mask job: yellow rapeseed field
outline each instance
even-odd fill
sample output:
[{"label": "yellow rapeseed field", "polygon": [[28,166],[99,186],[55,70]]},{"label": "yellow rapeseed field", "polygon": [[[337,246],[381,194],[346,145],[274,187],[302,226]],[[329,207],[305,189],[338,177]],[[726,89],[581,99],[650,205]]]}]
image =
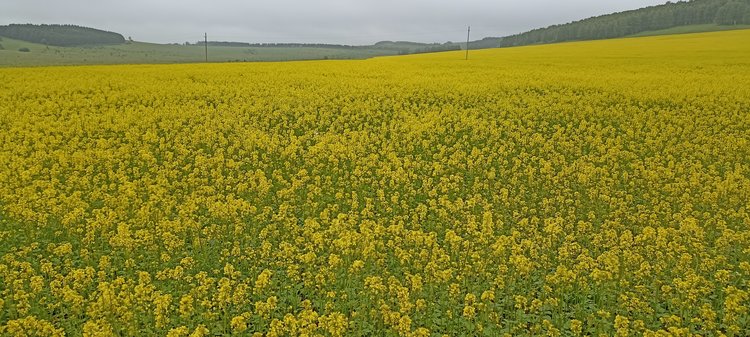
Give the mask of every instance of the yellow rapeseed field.
[{"label": "yellow rapeseed field", "polygon": [[460,52],[346,61],[234,64],[144,65],[0,69],[0,336],[208,336],[227,335],[260,336],[749,336],[750,325],[750,30],[474,51],[466,62]]}]

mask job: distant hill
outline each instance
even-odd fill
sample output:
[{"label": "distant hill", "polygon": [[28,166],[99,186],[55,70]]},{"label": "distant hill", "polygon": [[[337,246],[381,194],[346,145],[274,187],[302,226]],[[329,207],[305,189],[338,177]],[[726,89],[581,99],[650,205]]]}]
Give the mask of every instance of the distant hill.
[{"label": "distant hill", "polygon": [[[207,41],[208,46],[217,47],[251,47],[251,43],[242,42],[220,41]],[[196,45],[203,46],[205,42],[203,41],[198,41],[197,43],[191,44],[187,42],[183,45]]]},{"label": "distant hill", "polygon": [[28,24],[9,24],[11,25],[0,26],[0,36],[40,44],[65,47],[76,46],[114,45],[118,44],[122,44],[126,42],[125,38],[120,34],[97,29],[72,25],[50,25],[44,24],[40,25]]},{"label": "distant hill", "polygon": [[399,52],[399,54],[410,54],[423,53],[440,52],[457,50],[461,49],[460,45],[450,42],[442,43],[420,43],[405,41],[381,41],[372,45],[373,48],[387,50],[393,50]]},{"label": "distant hill", "polygon": [[665,4],[600,16],[590,18],[565,24],[555,25],[505,37],[487,38],[477,41],[471,42],[469,46],[473,49],[520,46],[525,45],[562,42],[568,41],[606,39],[630,36],[644,32],[664,30],[682,26],[711,25],[715,24],[724,26],[750,24],[750,0],[693,0],[691,1],[669,2]]},{"label": "distant hill", "polygon": [[[206,59],[204,41],[167,44],[155,44],[127,40],[120,34],[97,29],[72,25],[53,25],[11,24],[0,27],[0,47],[0,66],[136,63],[157,63],[202,62]],[[750,0],[691,0],[665,4],[589,18],[565,24],[555,25],[505,37],[488,37],[468,44],[471,49],[507,47],[559,42],[684,33],[750,28]],[[371,45],[354,45],[311,43],[256,43],[225,41],[208,41],[208,61],[215,62],[281,61],[325,59],[363,59],[372,57],[461,50],[465,43],[423,43],[404,41],[381,41]]]},{"label": "distant hill", "polygon": [[[395,52],[402,55],[407,54],[437,52],[457,50],[461,49],[460,45],[451,42],[443,43],[423,43],[404,41],[381,41],[371,45],[350,45],[334,44],[312,43],[254,43],[221,41],[207,41],[208,47],[239,47],[262,48],[312,48],[335,49],[358,50],[379,50]],[[198,41],[194,43],[186,43],[183,45],[203,46],[206,42],[202,41]]]},{"label": "distant hill", "polygon": [[707,24],[700,25],[694,25],[680,26],[659,30],[641,32],[636,34],[630,35],[627,37],[639,37],[661,35],[688,34],[695,33],[712,32],[741,29],[750,29],[750,24],[727,25]]},{"label": "distant hill", "polygon": [[[94,46],[68,47],[47,46],[40,44],[3,37],[0,41],[0,67],[13,66],[85,65],[98,64],[140,64],[205,62],[205,50],[203,45],[189,44],[157,44],[134,41],[123,44]],[[208,54],[209,62],[249,62],[341,59],[364,59],[381,56],[392,56],[408,53],[419,53],[431,48],[432,44],[413,44],[410,49],[400,49],[408,47],[398,43],[394,45],[344,47],[340,45],[327,45],[300,44],[296,46],[289,44],[252,44],[251,48],[241,43],[231,43],[212,46],[209,41]]]}]

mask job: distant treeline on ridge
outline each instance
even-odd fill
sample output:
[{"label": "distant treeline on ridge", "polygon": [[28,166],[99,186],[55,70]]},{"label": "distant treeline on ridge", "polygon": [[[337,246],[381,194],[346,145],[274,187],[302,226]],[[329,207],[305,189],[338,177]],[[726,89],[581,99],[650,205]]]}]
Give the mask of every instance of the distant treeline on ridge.
[{"label": "distant treeline on ridge", "polygon": [[431,45],[406,51],[402,50],[398,52],[401,54],[410,54],[429,53],[449,51],[461,50],[461,46],[458,44],[450,43],[441,44]]},{"label": "distant treeline on ridge", "polygon": [[[507,47],[573,41],[605,39],[632,36],[640,33],[667,29],[684,26],[705,25],[750,25],[750,0],[692,0],[675,2],[589,18],[564,24],[554,25],[504,37],[488,37],[481,40],[470,42],[468,48],[473,49]],[[121,34],[97,29],[73,25],[41,24],[12,24],[0,26],[0,36],[46,45],[66,47],[122,44],[127,41]],[[404,54],[435,52],[457,50],[467,46],[463,43],[420,43],[401,41],[383,41],[370,45],[351,45],[316,43],[257,43],[214,41],[208,41],[208,45],[213,47],[274,48],[310,48],[387,51]],[[184,45],[204,45],[204,40],[193,43],[185,42]]]},{"label": "distant treeline on ridge", "polygon": [[688,25],[711,24],[727,25],[750,24],[750,0],[693,0],[691,1],[669,2],[665,4],[590,18],[565,24],[555,25],[501,38],[486,38],[482,40],[471,42],[470,48],[483,48],[506,47],[580,40],[591,40],[623,37],[649,31],[659,30]]},{"label": "distant treeline on ridge", "polygon": [[36,43],[55,46],[69,46],[102,45],[121,44],[126,42],[125,38],[120,34],[91,28],[72,25],[68,25],[44,24],[40,25],[28,24],[9,24],[11,25],[0,26],[0,36]]},{"label": "distant treeline on ridge", "polygon": [[[208,46],[240,47],[267,47],[290,48],[297,48],[301,47],[314,48],[332,48],[355,49],[369,47],[371,46],[357,46],[334,44],[312,43],[252,43],[242,42],[220,41],[207,41]],[[187,45],[198,45],[203,46],[206,42],[202,41],[198,41],[192,44],[188,43],[184,43]]]},{"label": "distant treeline on ridge", "polygon": [[185,42],[185,45],[198,45],[202,46],[207,43],[208,46],[237,47],[244,47],[265,48],[269,47],[282,48],[314,48],[337,49],[375,49],[396,51],[400,54],[424,53],[445,51],[460,50],[461,48],[459,44],[451,43],[421,43],[401,41],[394,42],[390,41],[383,41],[370,45],[349,45],[335,44],[313,43],[252,43],[240,42],[218,41],[198,41],[194,43]]}]

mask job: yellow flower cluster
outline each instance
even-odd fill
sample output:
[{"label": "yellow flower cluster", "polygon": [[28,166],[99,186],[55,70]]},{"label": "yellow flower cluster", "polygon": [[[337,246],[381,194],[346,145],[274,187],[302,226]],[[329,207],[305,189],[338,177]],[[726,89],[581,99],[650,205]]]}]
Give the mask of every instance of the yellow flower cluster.
[{"label": "yellow flower cluster", "polygon": [[453,52],[352,61],[240,64],[68,67],[0,70],[0,336],[79,336],[141,335],[196,336],[234,335],[251,336],[746,336],[750,328],[750,58],[750,30],[576,43],[471,52],[470,61]]}]

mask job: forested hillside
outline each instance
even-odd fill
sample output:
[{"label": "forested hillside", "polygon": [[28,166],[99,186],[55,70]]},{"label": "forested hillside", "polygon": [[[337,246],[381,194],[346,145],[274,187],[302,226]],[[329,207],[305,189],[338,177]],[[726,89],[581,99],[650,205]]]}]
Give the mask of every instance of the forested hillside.
[{"label": "forested hillside", "polygon": [[4,36],[9,38],[41,44],[56,46],[104,45],[121,44],[126,42],[125,38],[120,34],[91,28],[72,25],[50,25],[44,24],[40,25],[28,24],[12,24],[4,26],[0,26],[0,36]]},{"label": "forested hillside", "polygon": [[750,24],[750,0],[693,0],[691,1],[671,2],[661,5],[595,17],[560,25],[555,25],[501,38],[488,38],[470,43],[473,49],[518,46],[524,45],[581,40],[591,40],[623,37],[647,31],[660,30],[680,26],[707,24],[732,25]]}]

